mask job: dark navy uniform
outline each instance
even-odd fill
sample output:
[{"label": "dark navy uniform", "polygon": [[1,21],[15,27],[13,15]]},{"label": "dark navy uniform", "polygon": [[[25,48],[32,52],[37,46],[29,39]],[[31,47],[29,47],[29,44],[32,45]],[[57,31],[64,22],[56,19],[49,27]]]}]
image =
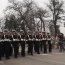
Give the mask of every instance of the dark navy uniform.
[{"label": "dark navy uniform", "polygon": [[0,61],[2,58],[2,32],[0,32]]},{"label": "dark navy uniform", "polygon": [[36,35],[34,33],[33,37],[34,39],[34,50],[36,53]]},{"label": "dark navy uniform", "polygon": [[9,34],[9,38],[10,42],[9,40],[10,46],[10,56],[12,56],[13,52],[12,40],[12,35],[10,31]]},{"label": "dark navy uniform", "polygon": [[47,35],[48,47],[49,53],[51,53],[52,52],[52,48],[51,37],[49,33],[47,33]]},{"label": "dark navy uniform", "polygon": [[40,51],[43,51],[43,47],[42,38],[42,33],[39,34],[40,40]]},{"label": "dark navy uniform", "polygon": [[6,59],[9,59],[10,57],[10,48],[11,46],[10,41],[10,37],[8,32],[4,32],[4,45],[5,55]]},{"label": "dark navy uniform", "polygon": [[42,35],[42,42],[44,50],[44,53],[47,53],[47,47],[46,43],[47,39],[45,32],[43,32]]},{"label": "dark navy uniform", "polygon": [[2,49],[2,45],[0,41],[0,61],[2,57],[1,55]]},{"label": "dark navy uniform", "polygon": [[65,40],[64,35],[65,34],[61,33],[58,35],[59,39],[59,50],[60,52],[64,52],[65,50],[64,46],[65,44]]},{"label": "dark navy uniform", "polygon": [[21,56],[23,56],[24,58],[25,54],[25,42],[26,42],[25,38],[25,34],[22,32],[20,32],[20,39],[21,51]]},{"label": "dark navy uniform", "polygon": [[13,32],[12,33],[12,37],[13,41],[12,42],[14,53],[14,57],[17,58],[19,53],[18,54],[19,50],[19,42],[17,33],[15,31]]},{"label": "dark navy uniform", "polygon": [[35,51],[38,53],[36,54],[40,54],[40,42],[39,38],[40,40],[39,34],[36,34],[35,37],[36,42],[35,43]]},{"label": "dark navy uniform", "polygon": [[4,35],[2,31],[0,36],[2,47],[1,46],[2,52],[1,50],[1,55],[3,58],[5,54],[4,43]]},{"label": "dark navy uniform", "polygon": [[28,54],[34,55],[33,54],[33,38],[32,34],[28,34],[27,36],[28,42],[27,40],[28,46]]}]

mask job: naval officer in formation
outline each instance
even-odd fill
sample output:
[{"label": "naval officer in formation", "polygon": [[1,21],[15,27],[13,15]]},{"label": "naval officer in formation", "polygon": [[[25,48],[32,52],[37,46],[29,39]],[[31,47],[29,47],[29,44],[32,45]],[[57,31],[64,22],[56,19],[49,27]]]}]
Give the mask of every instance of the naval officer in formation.
[{"label": "naval officer in formation", "polygon": [[1,60],[3,53],[2,55],[3,50],[2,49],[3,45],[2,41],[3,35],[1,31],[0,34],[0,60]]},{"label": "naval officer in formation", "polygon": [[23,30],[20,30],[19,38],[20,42],[21,50],[21,56],[25,57],[25,45],[26,41],[25,38],[25,34]]},{"label": "naval officer in formation", "polygon": [[27,38],[28,42],[27,40],[28,48],[28,54],[34,55],[33,54],[33,50],[34,40],[32,32],[29,31],[27,35]]},{"label": "naval officer in formation", "polygon": [[18,34],[14,29],[12,32],[12,44],[14,53],[14,57],[17,58],[19,53],[19,43]]},{"label": "naval officer in formation", "polygon": [[[50,34],[45,32],[38,32],[32,33],[31,31],[27,32],[27,34],[26,36],[23,30],[20,30],[20,32],[18,32],[14,30],[10,31],[8,31],[0,32],[0,61],[2,58],[3,57],[7,58],[5,59],[10,59],[10,58],[13,54],[15,58],[18,58],[19,54],[21,51],[21,56],[24,57],[25,57],[26,52],[25,51],[26,48],[27,50],[29,55],[33,55],[35,51],[38,55],[39,54],[42,52],[47,53],[48,52],[47,49],[49,50],[49,53],[53,51],[52,50],[51,38]],[[28,50],[26,47],[26,45],[28,45]],[[19,48],[19,45],[21,50],[20,52]]]}]

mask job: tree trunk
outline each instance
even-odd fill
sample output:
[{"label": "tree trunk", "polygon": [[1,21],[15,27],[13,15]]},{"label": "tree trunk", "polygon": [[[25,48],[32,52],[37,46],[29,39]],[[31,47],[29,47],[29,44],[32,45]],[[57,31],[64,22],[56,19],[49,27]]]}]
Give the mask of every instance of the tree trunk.
[{"label": "tree trunk", "polygon": [[45,32],[45,25],[43,20],[41,16],[40,19],[43,24],[43,28]]}]

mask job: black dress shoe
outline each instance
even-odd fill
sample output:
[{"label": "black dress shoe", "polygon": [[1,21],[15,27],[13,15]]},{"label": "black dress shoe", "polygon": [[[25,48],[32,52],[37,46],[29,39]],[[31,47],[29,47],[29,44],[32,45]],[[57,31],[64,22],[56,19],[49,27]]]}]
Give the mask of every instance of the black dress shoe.
[{"label": "black dress shoe", "polygon": [[7,60],[11,58],[7,57],[6,60],[7,58]]},{"label": "black dress shoe", "polygon": [[15,57],[14,55],[14,58],[18,58],[17,54]]},{"label": "black dress shoe", "polygon": [[22,57],[25,57],[25,55],[22,55]]},{"label": "black dress shoe", "polygon": [[33,55],[33,53],[30,54]]},{"label": "black dress shoe", "polygon": [[1,57],[0,60],[1,62]]},{"label": "black dress shoe", "polygon": [[40,52],[36,53],[39,54],[40,54]]}]

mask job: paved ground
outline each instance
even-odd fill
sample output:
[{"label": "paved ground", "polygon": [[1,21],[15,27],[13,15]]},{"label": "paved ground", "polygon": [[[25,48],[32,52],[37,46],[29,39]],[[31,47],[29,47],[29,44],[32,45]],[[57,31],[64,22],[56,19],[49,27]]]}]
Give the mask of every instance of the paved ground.
[{"label": "paved ground", "polygon": [[33,56],[29,55],[28,54],[25,58],[21,57],[20,57],[16,59],[12,57],[10,60],[5,60],[4,58],[1,62],[0,60],[0,65],[65,65],[65,52],[63,53],[59,53],[58,50],[52,50],[54,51],[50,54],[45,54],[41,53],[40,55],[34,53],[34,55]]}]

